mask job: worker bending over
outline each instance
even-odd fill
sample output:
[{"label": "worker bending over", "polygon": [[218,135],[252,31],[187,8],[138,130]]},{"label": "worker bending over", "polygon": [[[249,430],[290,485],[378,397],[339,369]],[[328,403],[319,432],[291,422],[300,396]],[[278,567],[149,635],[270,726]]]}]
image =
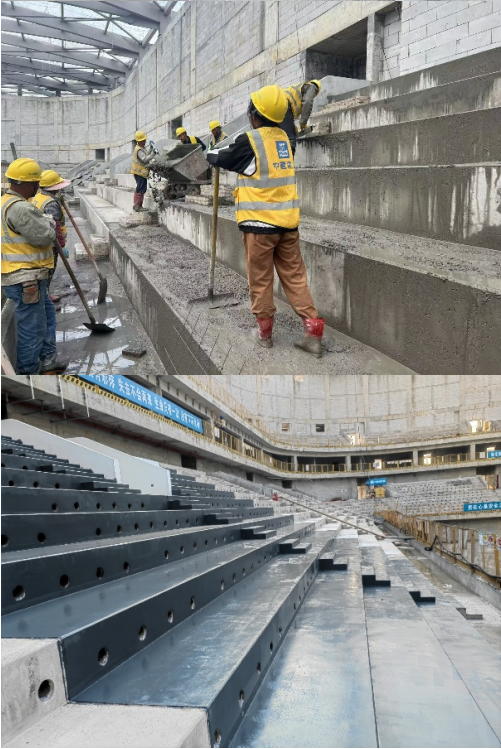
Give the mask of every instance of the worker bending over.
[{"label": "worker bending over", "polygon": [[152,162],[156,155],[153,149],[148,153],[146,146],[146,134],[141,131],[137,131],[135,135],[136,145],[134,149],[132,160],[131,171],[135,178],[136,184],[136,189],[134,193],[134,203],[133,210],[137,212],[148,210],[143,207],[144,195],[148,187],[147,180],[149,173],[149,169],[148,164]]},{"label": "worker bending over", "polygon": [[[64,180],[55,170],[46,170],[41,173],[40,187],[39,191],[31,201],[41,212],[53,218],[55,223],[56,237],[63,251],[66,245],[67,231],[65,224],[65,216],[61,201],[60,191],[71,184],[71,180]],[[49,288],[56,269],[59,255],[55,243],[53,246],[54,267],[49,270],[48,283]],[[51,300],[57,304],[60,300],[59,296],[50,295]],[[65,251],[67,258],[69,253]]]},{"label": "worker bending over", "polygon": [[221,125],[219,121],[214,120],[209,123],[209,129],[212,134],[212,138],[210,139],[208,147],[209,151],[213,149],[219,143],[228,138],[228,136],[222,129]]},{"label": "worker bending over", "polygon": [[[321,89],[321,83],[317,80],[312,80],[302,84],[300,83],[291,86],[284,89],[288,102],[288,107],[286,115],[281,125],[288,135],[294,155],[297,143],[297,135],[306,129],[308,120],[311,114],[315,97],[317,96]],[[296,128],[295,121],[299,119],[298,128]]]},{"label": "worker bending over", "polygon": [[205,151],[206,147],[202,140],[196,136],[189,136],[185,128],[183,127],[178,127],[176,131],[176,136],[181,143],[186,144],[197,144],[201,146],[203,151]]},{"label": "worker bending over", "polygon": [[11,162],[5,174],[11,186],[1,198],[1,267],[2,289],[6,297],[14,302],[17,325],[17,374],[58,374],[66,369],[67,364],[56,360],[56,318],[55,307],[48,294],[49,273],[54,265],[53,247],[56,236],[54,221],[50,216],[42,214],[30,201],[37,193],[41,177],[41,168],[33,159],[21,158]]},{"label": "worker bending over", "polygon": [[236,218],[243,236],[252,310],[257,320],[257,328],[252,335],[255,342],[266,348],[272,347],[272,328],[276,309],[273,298],[274,266],[290,304],[303,321],[305,336],[295,346],[320,358],[322,354],[321,343],[325,321],[319,317],[308,286],[305,266],[301,255],[298,227],[300,218],[294,166],[289,139],[279,125],[284,119],[287,109],[287,99],[283,90],[278,85],[271,85],[251,94],[248,112],[252,130],[238,136],[233,144],[223,145],[207,154],[208,161],[215,166],[239,173],[235,192]]}]

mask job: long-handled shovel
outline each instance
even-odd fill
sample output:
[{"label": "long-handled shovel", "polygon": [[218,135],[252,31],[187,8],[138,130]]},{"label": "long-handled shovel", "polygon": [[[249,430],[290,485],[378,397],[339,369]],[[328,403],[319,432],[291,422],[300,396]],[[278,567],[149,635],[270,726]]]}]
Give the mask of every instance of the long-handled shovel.
[{"label": "long-handled shovel", "polygon": [[84,306],[90,321],[90,323],[83,323],[83,325],[93,332],[98,333],[110,333],[114,332],[114,329],[103,323],[97,323],[91,312],[87,302],[83,294],[82,290],[70,265],[59,243],[56,238],[55,242],[58,253],[70,277],[81,300]]},{"label": "long-handled shovel", "polygon": [[215,166],[213,201],[213,217],[211,239],[211,251],[209,281],[208,296],[192,300],[192,303],[199,303],[208,302],[211,308],[225,307],[239,304],[239,302],[232,293],[214,294],[214,284],[217,240],[217,228],[219,197],[219,182],[220,168]]},{"label": "long-handled shovel", "polygon": [[98,267],[95,259],[79,229],[72,215],[63,198],[61,200],[62,205],[72,224],[84,247],[94,267],[99,278],[99,290],[97,302],[99,304],[105,302],[107,291],[107,280],[101,273]]}]

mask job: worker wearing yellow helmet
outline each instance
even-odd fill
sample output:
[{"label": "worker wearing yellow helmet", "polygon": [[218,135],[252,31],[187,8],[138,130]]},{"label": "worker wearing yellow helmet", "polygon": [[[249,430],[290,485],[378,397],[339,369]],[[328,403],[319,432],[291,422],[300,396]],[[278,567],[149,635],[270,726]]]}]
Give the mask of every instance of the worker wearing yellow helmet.
[{"label": "worker wearing yellow helmet", "polygon": [[195,145],[197,144],[202,147],[202,151],[206,151],[206,147],[202,140],[197,136],[189,136],[185,127],[178,127],[176,130],[176,137],[181,143],[186,145],[191,144]]},{"label": "worker wearing yellow helmet", "polygon": [[41,178],[41,168],[35,160],[28,158],[18,158],[10,164],[5,175],[11,186],[1,198],[1,237],[2,241],[1,258],[2,291],[14,304],[17,327],[17,351],[16,374],[32,374],[61,373],[67,365],[56,359],[56,311],[48,293],[49,272],[54,266],[53,247],[56,235],[53,219],[41,212],[31,201],[38,191]]},{"label": "worker wearing yellow helmet", "polygon": [[212,134],[212,138],[210,139],[208,147],[209,151],[213,149],[219,143],[228,138],[228,136],[222,129],[221,124],[218,120],[214,120],[209,123],[209,129]]},{"label": "worker wearing yellow helmet", "polygon": [[[292,149],[294,154],[296,149],[296,139],[297,133],[305,130],[312,110],[315,98],[321,90],[321,84],[319,80],[311,80],[306,82],[293,85],[286,88],[284,90],[288,100],[288,108],[286,116],[282,123],[282,127],[288,134]],[[295,124],[295,120],[299,120],[299,127],[297,131]]]},{"label": "worker wearing yellow helmet", "polygon": [[146,211],[147,209],[143,208],[144,194],[146,193],[148,185],[147,180],[149,173],[149,165],[154,161],[156,154],[152,140],[150,143],[150,148],[146,147],[147,136],[144,132],[138,130],[134,136],[136,143],[133,153],[131,168],[130,172],[134,175],[136,184],[136,189],[134,193],[134,203],[133,210],[136,212]]},{"label": "worker wearing yellow helmet", "polygon": [[[40,187],[39,191],[32,199],[32,203],[40,210],[54,219],[57,239],[62,249],[66,246],[67,231],[65,223],[65,216],[61,200],[61,191],[65,188],[71,185],[71,181],[63,178],[59,173],[54,170],[46,170],[41,173]],[[54,268],[49,270],[49,287],[56,269],[59,255],[57,251],[56,245],[53,246],[54,264]],[[52,300],[56,305],[60,300],[59,296],[50,295]],[[67,249],[65,253],[68,258]]]},{"label": "worker wearing yellow helmet", "polygon": [[252,333],[253,341],[264,348],[271,348],[274,317],[276,310],[273,297],[274,267],[290,304],[303,321],[305,337],[294,345],[319,358],[322,354],[321,342],[325,321],[319,317],[308,286],[305,265],[301,255],[298,227],[300,219],[299,204],[291,145],[286,132],[281,128],[288,106],[287,94],[277,85],[270,85],[252,93],[248,109],[248,115],[252,129],[238,136],[227,144],[208,152],[207,159],[211,165],[239,173],[235,194],[236,220],[243,236],[252,312],[256,317],[257,327]]}]

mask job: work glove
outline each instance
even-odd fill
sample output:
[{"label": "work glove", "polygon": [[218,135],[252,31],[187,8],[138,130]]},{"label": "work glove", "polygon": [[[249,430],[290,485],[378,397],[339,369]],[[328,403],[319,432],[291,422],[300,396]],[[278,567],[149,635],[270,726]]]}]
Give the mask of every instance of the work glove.
[{"label": "work glove", "polygon": [[299,122],[301,130],[303,130],[306,128],[308,120],[311,114],[315,98],[318,92],[316,86],[313,84],[308,85],[305,93],[303,96],[302,110]]}]

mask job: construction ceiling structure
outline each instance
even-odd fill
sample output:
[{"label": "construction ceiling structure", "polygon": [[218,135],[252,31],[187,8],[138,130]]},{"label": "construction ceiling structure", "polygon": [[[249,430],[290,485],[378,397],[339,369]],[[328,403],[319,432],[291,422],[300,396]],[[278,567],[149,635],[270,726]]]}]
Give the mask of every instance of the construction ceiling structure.
[{"label": "construction ceiling structure", "polygon": [[49,96],[82,95],[111,90],[121,84],[140,58],[157,39],[159,35],[172,20],[172,14],[184,3],[167,0],[125,0],[114,2],[106,2],[99,0],[67,0],[63,2],[54,0],[11,0],[1,2],[2,28],[2,93]]}]

